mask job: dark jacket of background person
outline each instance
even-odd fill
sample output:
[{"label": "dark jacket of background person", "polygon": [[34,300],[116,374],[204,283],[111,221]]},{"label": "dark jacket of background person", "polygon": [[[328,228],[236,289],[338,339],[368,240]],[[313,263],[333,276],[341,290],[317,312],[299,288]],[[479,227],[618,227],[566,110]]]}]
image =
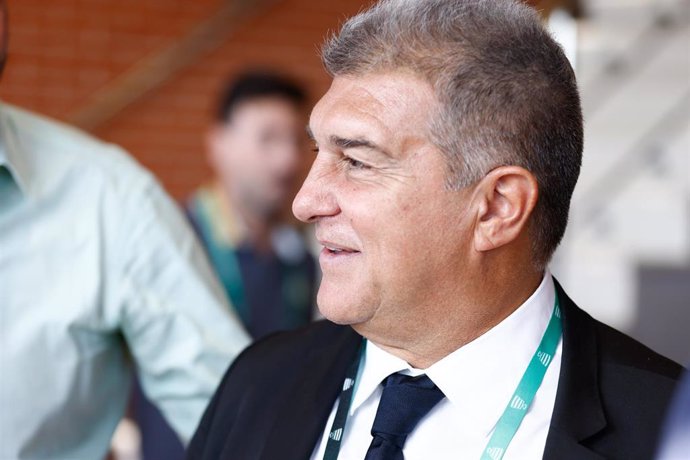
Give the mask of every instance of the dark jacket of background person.
[{"label": "dark jacket of background person", "polygon": [[285,225],[275,228],[271,235],[271,248],[267,250],[258,249],[245,237],[224,236],[218,229],[222,227],[242,227],[230,209],[223,209],[221,192],[212,187],[204,187],[196,191],[188,202],[186,212],[201,241],[235,311],[255,340],[276,331],[296,328],[310,322],[314,314],[314,294],[316,282],[316,264],[309,252],[303,236],[296,227]]}]

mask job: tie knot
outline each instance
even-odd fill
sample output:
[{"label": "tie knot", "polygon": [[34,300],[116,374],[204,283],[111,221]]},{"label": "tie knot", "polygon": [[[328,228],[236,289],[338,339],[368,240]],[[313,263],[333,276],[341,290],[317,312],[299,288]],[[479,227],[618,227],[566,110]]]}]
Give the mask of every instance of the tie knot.
[{"label": "tie knot", "polygon": [[399,373],[395,373],[390,375],[383,380],[382,385],[385,388],[390,386],[391,387],[399,385],[405,385],[409,387],[412,387],[440,391],[429,377],[425,374],[414,376],[410,376]]},{"label": "tie knot", "polygon": [[389,376],[383,382],[383,391],[372,429],[372,435],[382,437],[402,448],[408,435],[412,432],[422,418],[439,402],[445,397],[442,391],[425,375],[413,377],[396,373]]}]

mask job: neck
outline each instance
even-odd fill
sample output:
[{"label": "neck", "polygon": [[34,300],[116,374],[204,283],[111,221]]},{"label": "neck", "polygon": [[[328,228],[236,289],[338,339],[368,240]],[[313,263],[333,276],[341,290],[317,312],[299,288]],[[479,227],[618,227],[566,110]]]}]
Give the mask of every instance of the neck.
[{"label": "neck", "polygon": [[[463,300],[458,301],[461,297],[449,295],[437,299],[438,303],[416,310],[421,313],[412,321],[404,321],[400,319],[394,324],[385,325],[384,328],[372,328],[367,324],[354,325],[353,328],[362,335],[390,353],[404,360],[414,368],[425,369],[484,334],[508,317],[534,293],[543,279],[543,273],[527,270],[521,274],[507,271],[502,275],[494,272],[494,276],[479,277],[469,284],[473,286],[480,286],[481,293],[467,292],[467,286],[463,286],[466,295]],[[401,323],[408,323],[407,327],[401,327]],[[376,331],[386,331],[379,335]]]}]

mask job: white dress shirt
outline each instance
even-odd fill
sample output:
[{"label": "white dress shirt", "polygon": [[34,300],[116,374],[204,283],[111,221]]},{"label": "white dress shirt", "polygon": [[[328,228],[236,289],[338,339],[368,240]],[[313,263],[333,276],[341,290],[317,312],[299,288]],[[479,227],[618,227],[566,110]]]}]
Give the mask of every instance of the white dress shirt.
[{"label": "white dress shirt", "polygon": [[106,453],[113,430],[125,411],[131,379],[130,355],[139,372],[143,387],[184,440],[191,436],[228,363],[249,341],[232,312],[182,214],[153,178],[119,148],[98,141],[68,127],[5,104],[0,104],[0,458],[99,459]]},{"label": "white dress shirt", "polygon": [[[382,390],[380,383],[391,373],[400,372],[411,375],[426,374],[447,396],[424,417],[408,438],[403,451],[406,460],[480,459],[499,419],[517,387],[544,334],[552,314],[555,298],[555,287],[550,274],[546,273],[540,285],[530,298],[506,319],[484,334],[424,370],[415,369],[401,359],[368,342],[344,432],[339,459],[363,460],[372,439],[370,432],[374,420]],[[562,346],[561,341],[539,389],[524,419],[503,458],[507,460],[542,458],[558,385]],[[311,459],[322,460],[337,407],[337,400]]]}]

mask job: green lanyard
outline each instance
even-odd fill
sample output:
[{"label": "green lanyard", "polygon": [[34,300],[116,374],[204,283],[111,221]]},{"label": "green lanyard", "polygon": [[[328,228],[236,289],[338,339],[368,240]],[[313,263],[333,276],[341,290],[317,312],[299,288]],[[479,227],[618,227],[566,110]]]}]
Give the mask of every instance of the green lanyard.
[{"label": "green lanyard", "polygon": [[[480,460],[501,460],[527,412],[542,382],[546,372],[554,356],[562,334],[561,312],[557,295],[549,323],[539,345],[517,387],[498,422],[494,431],[482,455]],[[335,417],[330,432],[324,455],[324,460],[337,460],[346,423],[355,388],[356,379],[364,352],[366,341],[363,341],[358,354],[358,358],[353,362],[347,372]]]}]

